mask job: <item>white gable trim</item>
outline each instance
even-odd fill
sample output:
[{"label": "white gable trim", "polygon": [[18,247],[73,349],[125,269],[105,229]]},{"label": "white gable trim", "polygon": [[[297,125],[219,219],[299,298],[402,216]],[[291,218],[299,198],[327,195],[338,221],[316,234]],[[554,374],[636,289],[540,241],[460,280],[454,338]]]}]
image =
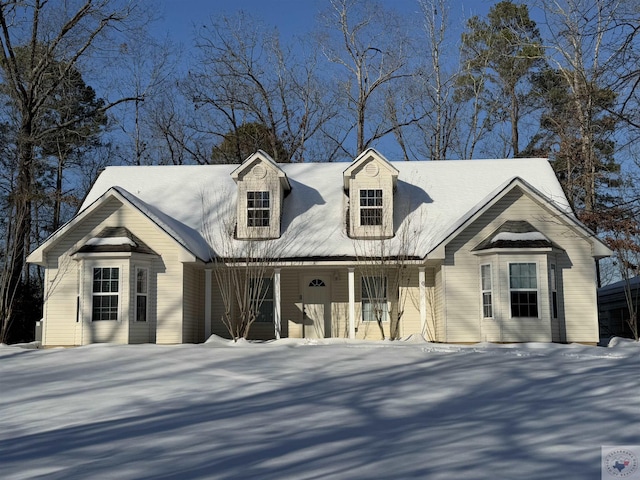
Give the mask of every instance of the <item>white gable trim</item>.
[{"label": "white gable trim", "polygon": [[610,256],[613,252],[575,217],[569,210],[562,210],[540,192],[520,177],[514,177],[470,210],[446,233],[441,241],[426,255],[425,259],[434,259],[443,260],[445,256],[445,248],[456,236],[482,215],[514,188],[518,187],[533,200],[544,208],[554,213],[564,223],[590,242],[592,247],[592,257],[599,258]]},{"label": "white gable trim", "polygon": [[349,166],[343,173],[343,185],[345,190],[349,190],[349,180],[352,176],[354,171],[364,163],[372,159],[378,163],[376,164],[383,166],[390,174],[392,178],[394,189],[396,184],[399,172],[387,159],[373,148],[369,148],[360,154]]},{"label": "white gable trim", "polygon": [[272,157],[262,150],[259,150],[243,161],[243,163],[231,172],[232,179],[237,183],[241,174],[245,171],[252,168],[257,163],[262,163],[275,172],[280,180],[282,186],[285,191],[291,190],[291,186],[285,173],[272,158]]},{"label": "white gable trim", "polygon": [[[46,252],[54,245],[70,232],[76,225],[103,205],[111,198],[117,199],[121,204],[137,211],[150,221],[155,227],[173,240],[179,248],[179,257],[180,261],[186,263],[191,262],[195,262],[199,259],[196,254],[188,248],[175,232],[170,232],[160,226],[156,220],[150,215],[144,211],[133,201],[116,187],[112,187],[100,197],[86,208],[79,213],[55,232],[42,244],[27,257],[27,262],[43,266],[46,266]],[[134,196],[127,192],[128,195]]]}]

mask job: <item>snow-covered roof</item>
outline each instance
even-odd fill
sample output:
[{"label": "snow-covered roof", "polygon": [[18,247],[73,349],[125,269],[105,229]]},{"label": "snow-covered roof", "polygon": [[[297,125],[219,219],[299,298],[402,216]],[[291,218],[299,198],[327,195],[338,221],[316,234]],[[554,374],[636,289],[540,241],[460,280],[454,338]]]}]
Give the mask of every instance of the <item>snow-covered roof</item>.
[{"label": "snow-covered roof", "polygon": [[[389,162],[399,172],[394,201],[394,231],[415,231],[416,255],[423,257],[456,229],[460,222],[517,177],[571,217],[571,210],[553,171],[547,160],[539,159],[517,159]],[[206,261],[207,241],[217,253],[223,248],[218,239],[230,216],[235,216],[236,186],[231,175],[238,165],[127,166],[108,167],[101,173],[81,207],[81,212],[114,187],[187,248]],[[356,240],[349,238],[346,232],[346,196],[343,186],[344,163],[277,164],[290,181],[291,191],[284,200],[280,244],[285,246],[279,250],[281,258],[329,258],[354,257]],[[398,235],[388,243],[388,253],[401,252],[403,239]],[[242,248],[243,240],[231,240],[238,248]]]},{"label": "snow-covered roof", "polygon": [[86,245],[93,246],[115,246],[126,245],[136,247],[136,243],[128,237],[93,237],[86,242]]}]

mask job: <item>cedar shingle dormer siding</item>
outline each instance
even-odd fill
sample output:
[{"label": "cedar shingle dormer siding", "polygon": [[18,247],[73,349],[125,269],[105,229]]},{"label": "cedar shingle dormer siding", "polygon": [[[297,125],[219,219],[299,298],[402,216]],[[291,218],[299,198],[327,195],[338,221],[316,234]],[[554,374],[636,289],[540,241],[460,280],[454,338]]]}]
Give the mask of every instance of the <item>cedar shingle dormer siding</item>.
[{"label": "cedar shingle dormer siding", "polygon": [[394,192],[397,181],[398,171],[381,155],[373,149],[369,149],[361,154],[345,171],[343,177],[344,186],[349,198],[349,204],[348,235],[353,238],[373,239],[393,237],[395,233],[393,228]]},{"label": "cedar shingle dormer siding", "polygon": [[237,239],[268,239],[279,238],[281,234],[282,205],[285,194],[291,189],[288,179],[284,173],[268,154],[261,150],[249,157],[231,175],[237,185]]}]

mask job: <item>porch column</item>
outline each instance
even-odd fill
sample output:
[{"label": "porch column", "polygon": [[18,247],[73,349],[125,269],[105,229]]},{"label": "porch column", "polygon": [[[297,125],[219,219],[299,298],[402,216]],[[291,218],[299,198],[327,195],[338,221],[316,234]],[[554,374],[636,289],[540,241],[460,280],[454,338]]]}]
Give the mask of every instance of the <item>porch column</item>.
[{"label": "porch column", "polygon": [[274,320],[275,338],[280,340],[281,330],[281,268],[275,268],[274,271]]},{"label": "porch column", "polygon": [[355,282],[354,267],[348,267],[348,278],[349,300],[349,338],[354,340],[356,336],[355,331]]},{"label": "porch column", "polygon": [[425,267],[419,267],[419,284],[420,314],[420,318],[421,334],[425,336],[426,328],[426,284]]},{"label": "porch column", "polygon": [[205,269],[205,341],[211,336],[212,332],[212,269]]}]

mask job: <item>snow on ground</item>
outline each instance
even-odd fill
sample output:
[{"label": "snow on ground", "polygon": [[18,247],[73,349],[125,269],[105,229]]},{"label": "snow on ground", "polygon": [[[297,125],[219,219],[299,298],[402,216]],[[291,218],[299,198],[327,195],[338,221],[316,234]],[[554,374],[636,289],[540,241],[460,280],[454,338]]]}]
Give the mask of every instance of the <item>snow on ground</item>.
[{"label": "snow on ground", "polygon": [[550,344],[495,345],[485,344],[467,346],[430,344],[415,338],[397,342],[308,341],[288,339],[262,343],[232,343],[217,337],[202,345],[167,346],[145,345],[132,346],[94,345],[80,348],[39,350],[0,346],[0,470],[3,479],[39,478],[56,479],[178,479],[201,478],[230,479],[412,479],[515,479],[600,478],[601,445],[640,445],[640,382],[636,381],[640,362],[640,346],[634,342],[615,340],[609,348]]}]

